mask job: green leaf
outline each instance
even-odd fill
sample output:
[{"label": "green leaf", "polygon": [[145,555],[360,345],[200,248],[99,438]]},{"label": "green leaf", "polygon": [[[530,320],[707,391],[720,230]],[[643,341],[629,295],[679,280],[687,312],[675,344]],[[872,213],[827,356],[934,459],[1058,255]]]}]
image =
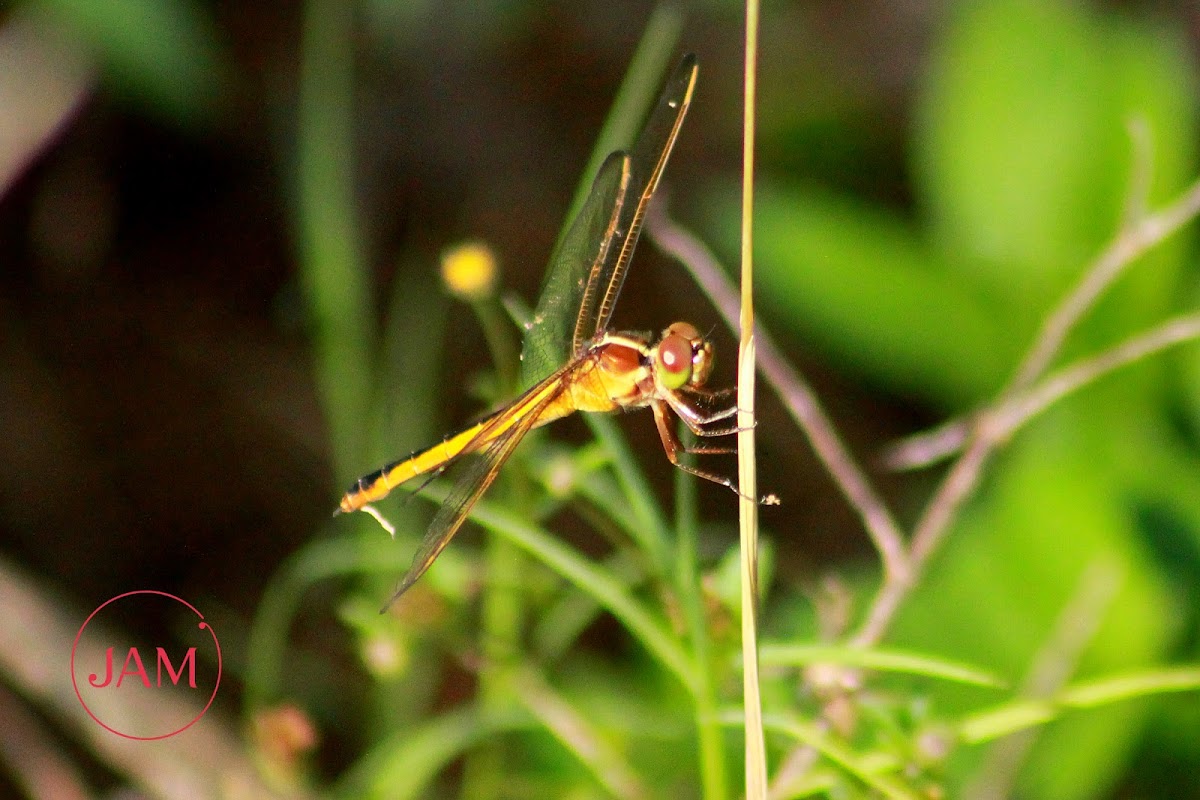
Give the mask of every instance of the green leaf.
[{"label": "green leaf", "polygon": [[915,652],[884,648],[867,649],[818,645],[801,645],[777,643],[764,643],[761,647],[761,665],[766,666],[807,666],[818,662],[908,674],[984,687],[1000,688],[1007,684],[1003,679],[985,670],[961,662],[938,658]]},{"label": "green leaf", "polygon": [[959,727],[960,735],[964,741],[975,744],[996,739],[1033,726],[1043,725],[1070,709],[1087,709],[1164,693],[1200,691],[1200,665],[1126,673],[1073,684],[1045,700],[1017,700],[974,714],[963,720]]},{"label": "green leaf", "polygon": [[[892,639],[904,647],[944,653],[989,666],[1021,684],[1050,647],[1066,674],[1096,675],[1143,667],[1161,660],[1170,645],[1172,606],[1161,577],[1139,540],[1139,533],[1124,501],[1128,474],[1155,462],[1148,453],[1156,444],[1135,421],[1098,428],[1069,404],[1055,410],[1018,436],[990,476],[986,492],[968,507],[917,592],[901,612]],[[1135,742],[1146,710],[1139,704],[1120,704],[1086,715],[1074,715],[1044,729],[1029,756],[1019,784],[1028,797],[1083,798],[1102,794],[1119,773]],[[978,694],[952,685],[939,685],[934,703],[941,709],[973,708]],[[1019,717],[1045,715],[1040,707],[1014,713]],[[998,725],[1019,728],[1032,723],[999,721]],[[1080,638],[1069,646],[1057,641],[1063,636]]]},{"label": "green leaf", "polygon": [[1088,708],[1150,695],[1183,691],[1194,692],[1200,690],[1200,666],[1195,665],[1139,672],[1101,678],[1075,684],[1064,690],[1058,698],[1060,703],[1077,708]]},{"label": "green leaf", "polygon": [[1109,129],[1107,73],[1101,33],[1083,9],[1040,0],[1000,0],[958,5],[934,56],[919,104],[914,153],[916,182],[936,240],[949,251],[971,257],[968,263],[982,283],[1007,292],[1015,305],[1022,298],[1038,307],[1063,284],[1064,271],[1074,270],[1116,225],[1121,187],[1115,176],[1123,154],[1120,129]]},{"label": "green leaf", "polygon": [[430,796],[430,784],[440,771],[471,747],[508,730],[530,726],[530,721],[522,715],[485,713],[474,708],[465,708],[449,712],[401,730],[374,748],[346,774],[335,796],[349,798],[388,798],[392,800]]},{"label": "green leaf", "polygon": [[[927,397],[951,408],[974,402],[996,389],[1015,360],[1016,344],[983,299],[956,285],[954,275],[932,250],[922,245],[910,226],[891,213],[866,206],[847,197],[810,188],[790,188],[760,183],[756,207],[756,264],[761,302],[768,315],[791,327],[804,342],[822,349],[838,366],[898,391]],[[707,207],[709,227],[731,253],[735,250],[737,231],[736,194],[715,191]]]}]

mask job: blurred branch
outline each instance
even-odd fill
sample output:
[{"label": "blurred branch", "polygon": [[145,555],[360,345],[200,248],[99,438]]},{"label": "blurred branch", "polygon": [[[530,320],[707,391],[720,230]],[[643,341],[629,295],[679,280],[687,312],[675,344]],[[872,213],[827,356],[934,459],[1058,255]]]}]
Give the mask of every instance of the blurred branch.
[{"label": "blurred branch", "polygon": [[970,422],[969,418],[958,417],[949,420],[933,428],[902,439],[890,444],[884,448],[880,461],[887,468],[894,471],[916,470],[928,467],[952,456],[961,450],[965,442]]},{"label": "blurred branch", "polygon": [[[1148,250],[1176,231],[1200,212],[1200,179],[1159,213],[1128,219],[1108,246],[1085,272],[1082,280],[1053,313],[1046,319],[1033,347],[1022,363],[1009,386],[1002,395],[1027,387],[1041,375],[1058,352],[1066,336],[1086,311],[1090,309],[1098,297],[1120,274],[1123,270]],[[1148,167],[1144,165],[1135,165],[1135,177]],[[1148,158],[1148,151],[1135,153]],[[1134,200],[1132,208],[1141,202]]]},{"label": "blurred branch", "polygon": [[31,798],[54,798],[58,800],[85,800],[91,796],[79,768],[71,762],[54,740],[51,733],[39,718],[24,707],[19,698],[0,685],[0,759],[5,763],[14,782]]},{"label": "blurred branch", "polygon": [[[1175,343],[1197,337],[1196,317],[1180,318],[1127,341],[1106,352],[1059,372],[1035,391],[1026,392],[1043,373],[1059,351],[1066,336],[1097,298],[1128,265],[1200,213],[1200,178],[1159,213],[1128,219],[1061,304],[1048,316],[1030,350],[1010,382],[988,408],[970,418],[964,436],[965,448],[946,476],[915,526],[911,547],[911,576],[895,576],[885,571],[884,581],[861,628],[852,640],[863,647],[879,642],[901,601],[911,589],[930,556],[937,550],[962,503],[976,487],[984,463],[995,448],[1003,443],[1024,422],[1056,400],[1105,373]],[[1146,157],[1148,148],[1135,148],[1135,157]],[[1143,164],[1134,167],[1135,184],[1137,175],[1147,167]]]},{"label": "blurred branch", "polygon": [[991,423],[1000,439],[1009,436],[1032,418],[1065,396],[1111,372],[1180,343],[1200,339],[1200,312],[1177,317],[1095,356],[1083,359],[1050,375],[1040,383],[1026,391],[1015,395],[989,414]]},{"label": "blurred branch", "polygon": [[[805,435],[846,499],[862,518],[866,528],[882,558],[885,570],[899,575],[907,572],[905,549],[901,531],[891,514],[849,452],[812,390],[787,361],[761,322],[756,322],[754,328],[758,357],[758,368]],[[667,214],[665,193],[648,210],[646,221],[647,233],[657,247],[683,264],[713,303],[730,329],[736,333],[739,310],[738,294],[713,254],[698,238],[671,220]]]},{"label": "blurred branch", "polygon": [[0,117],[0,198],[4,195],[20,175],[71,119],[89,95],[95,79],[95,67],[80,47],[72,43],[33,13],[20,10],[11,14],[0,28],[0,107],[5,111]]},{"label": "blurred branch", "polygon": [[[1077,582],[1076,590],[1059,616],[1055,629],[1036,657],[1021,691],[1021,697],[1046,700],[1061,690],[1074,672],[1085,650],[1095,636],[1125,577],[1119,564],[1109,558],[1099,558],[1087,565]],[[1013,784],[1025,757],[1035,742],[1039,729],[1034,728],[1018,732],[995,743],[973,781],[963,794],[970,800],[1001,800],[1012,796]]]},{"label": "blurred branch", "polygon": [[[981,468],[992,448],[1005,442],[1029,420],[1072,392],[1116,370],[1180,343],[1200,339],[1200,312],[1170,320],[1097,355],[1083,359],[1050,375],[1046,379],[1024,391],[1014,392],[973,417],[970,428],[957,425],[938,429],[942,435],[961,429],[968,443],[966,450],[953,467],[917,525],[911,552],[914,569],[918,570],[936,549],[957,508],[975,486]],[[882,591],[867,623],[855,639],[861,643],[878,641],[876,616],[883,620],[891,616],[900,597],[887,598]],[[907,590],[896,585],[891,591],[902,594]]]},{"label": "blurred branch", "polygon": [[[1136,215],[1139,209],[1144,209],[1144,200],[1137,199],[1146,181],[1143,175],[1147,168],[1139,159],[1149,158],[1149,145],[1143,142],[1135,124],[1131,129],[1134,140],[1135,163],[1124,225],[1107,247],[1088,268],[1075,288],[1046,319],[1033,345],[1001,396],[1005,398],[1028,387],[1042,375],[1059,350],[1067,334],[1106,288],[1137,258],[1175,232],[1200,212],[1200,180],[1196,181],[1173,202],[1157,214]],[[975,421],[964,418],[902,441],[885,452],[884,461],[892,469],[912,469],[928,465],[956,453],[964,444]]]},{"label": "blurred branch", "polygon": [[[0,606],[6,610],[0,617],[0,672],[5,682],[59,723],[99,761],[157,798],[188,800],[213,797],[282,797],[262,782],[246,755],[237,728],[211,710],[184,734],[152,742],[132,740],[110,733],[90,718],[75,695],[68,663],[75,634],[88,612],[67,609],[6,560],[0,559]],[[151,729],[170,730],[195,717],[200,707],[180,690],[165,687],[150,693],[126,693],[114,698],[114,715],[137,719]],[[105,655],[83,641],[76,656],[84,663],[103,663]]]}]

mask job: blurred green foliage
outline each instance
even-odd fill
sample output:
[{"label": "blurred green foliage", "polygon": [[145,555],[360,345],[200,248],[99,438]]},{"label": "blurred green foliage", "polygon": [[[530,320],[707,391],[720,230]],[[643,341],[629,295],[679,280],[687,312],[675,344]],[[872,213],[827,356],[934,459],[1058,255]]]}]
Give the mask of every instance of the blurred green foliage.
[{"label": "blurred green foliage", "polygon": [[[916,214],[910,219],[827,189],[766,178],[757,200],[759,295],[770,319],[788,327],[838,368],[949,413],[964,413],[994,394],[1012,374],[1043,318],[1115,233],[1136,189],[1130,128],[1137,125],[1152,146],[1146,202],[1152,209],[1173,198],[1194,175],[1199,135],[1197,72],[1181,30],[1076,4],[1001,0],[953,7],[928,63],[911,140]],[[1113,375],[1034,421],[991,466],[987,482],[901,614],[890,639],[923,652],[951,655],[1000,671],[1019,685],[1034,672],[1049,642],[1078,635],[1079,655],[1061,655],[1084,676],[1195,657],[1195,615],[1181,612],[1197,593],[1171,581],[1182,566],[1166,559],[1165,536],[1184,540],[1170,549],[1193,576],[1200,547],[1200,465],[1192,437],[1180,436],[1175,408],[1195,408],[1196,388],[1168,381],[1169,366],[1196,363],[1195,346]],[[1024,798],[1104,797],[1118,785],[1154,719],[1179,762],[1200,763],[1194,695],[1176,709],[1129,702],[1055,721],[1037,736],[1014,791]],[[1136,262],[1066,342],[1065,358],[1097,352],[1192,304],[1196,294],[1189,241],[1179,236]],[[709,201],[709,221],[727,253],[736,253],[736,202],[729,186],[719,185]],[[958,796],[984,754],[974,749],[948,761],[948,796]],[[927,697],[944,714],[978,705],[980,691],[950,686]],[[869,597],[870,579],[856,590]]]},{"label": "blurred green foliage", "polygon": [[[700,525],[687,488],[674,527],[619,434],[600,422],[596,442],[570,453],[534,436],[509,469],[521,475],[480,506],[477,520],[490,534],[487,581],[471,551],[449,548],[396,615],[374,614],[424,528],[414,507],[388,506],[402,543],[391,542],[367,519],[345,522],[282,565],[265,590],[240,668],[250,718],[287,697],[359,749],[360,758],[330,783],[300,769],[295,782],[344,797],[417,797],[461,787],[462,796],[732,796],[737,794],[737,556],[732,533]],[[985,483],[888,633],[889,648],[865,654],[830,645],[806,654],[800,647],[831,636],[827,610],[775,577],[782,547],[766,549],[764,623],[772,638],[765,690],[774,767],[801,742],[823,756],[790,796],[903,797],[935,783],[950,797],[964,796],[990,758],[982,743],[1002,730],[1033,732],[1013,792],[1024,798],[1103,798],[1127,785],[1146,795],[1171,766],[1176,796],[1200,793],[1200,708],[1194,691],[1165,702],[1142,696],[1195,687],[1195,675],[1168,673],[1164,665],[1199,660],[1200,492],[1200,356],[1193,345],[1117,373],[1037,418],[989,465]],[[767,323],[785,328],[845,375],[947,415],[970,412],[1004,386],[1043,319],[1132,210],[1168,201],[1196,174],[1200,78],[1182,32],[1144,16],[1098,10],[1085,3],[999,0],[948,4],[921,80],[909,143],[912,205],[905,213],[763,168],[756,203],[758,294]],[[437,3],[303,3],[303,43],[294,140],[287,140],[288,197],[319,386],[339,482],[394,455],[391,442],[435,441],[448,303],[415,268],[400,270],[380,315],[374,307],[353,186],[355,25],[379,26],[400,40],[439,23]],[[202,128],[233,82],[220,34],[201,6],[186,0],[33,0],[20,6],[54,21],[95,54],[115,94],[178,126]],[[1191,241],[1179,235],[1136,262],[1069,338],[1060,363],[1113,345],[1200,298]],[[290,638],[306,593],[321,583],[355,579],[335,603],[355,665],[334,677]],[[606,130],[592,162],[626,141],[658,72],[672,62],[682,22],[667,10]],[[738,193],[729,177],[715,176],[692,202],[702,228],[726,254],[737,253]],[[595,557],[555,537],[549,521],[567,507],[615,544]],[[492,3],[452,12],[469,33],[521,24],[523,4]],[[1022,692],[1040,673],[1053,641],[1062,673],[1047,706],[1028,707]],[[1069,702],[1084,680],[1140,671],[1138,690],[1103,689],[1093,705]],[[879,583],[876,571],[851,564],[844,571],[853,612],[861,609]],[[797,139],[783,114],[763,108],[764,151],[780,152]],[[324,687],[346,675],[367,676],[364,708],[346,709]],[[1145,196],[1130,196],[1138,182],[1130,124],[1151,144]],[[851,734],[806,723],[845,699],[852,707]],[[863,692],[844,691],[838,666],[870,668]],[[602,658],[587,639],[611,617],[619,626]]]},{"label": "blurred green foliage", "polygon": [[[999,391],[1049,311],[1131,211],[1132,122],[1154,146],[1145,197],[1132,198],[1153,208],[1180,190],[1196,166],[1197,75],[1180,34],[1165,27],[1068,4],[1004,1],[956,6],[945,21],[925,73],[910,141],[915,212],[910,218],[825,187],[797,185],[766,172],[757,201],[759,292],[765,311],[850,374],[948,413],[968,411]],[[792,670],[770,672],[764,692],[779,759],[790,736],[815,748],[838,766],[814,771],[795,796],[831,791],[857,797],[864,784],[888,796],[908,797],[912,788],[892,772],[916,763],[951,796],[961,796],[988,764],[984,730],[1034,730],[1015,791],[1028,798],[1102,797],[1118,784],[1161,707],[1113,690],[1086,712],[1069,703],[1026,709],[1026,697],[1049,659],[1063,672],[1042,691],[1068,698],[1073,680],[1145,669],[1138,695],[1174,690],[1172,678],[1154,667],[1197,655],[1177,612],[1182,597],[1159,553],[1155,520],[1165,516],[1200,553],[1200,461],[1172,422],[1163,358],[1109,378],[1038,419],[992,464],[988,480],[895,622],[889,639],[909,649],[894,673],[871,679],[872,691],[854,699],[859,732],[844,742],[803,723],[836,683],[796,695]],[[664,517],[614,431],[599,426],[601,459],[590,452],[570,471],[596,487],[600,526],[632,530],[608,560],[594,563],[525,518],[545,519],[560,503],[530,504],[530,486],[479,508],[475,521],[545,566],[489,556],[480,644],[487,658],[476,698],[439,711],[428,694],[427,649],[472,652],[471,570],[455,555],[415,595],[439,610],[430,619],[377,623],[347,607],[346,619],[367,644],[390,640],[403,668],[378,672],[380,742],[343,780],[345,796],[417,796],[452,761],[464,756],[463,792],[474,796],[594,794],[596,785],[615,793],[727,796],[736,737],[714,736],[717,708],[736,701],[736,606],[728,585],[732,554],[667,575]],[[1067,342],[1063,358],[1099,351],[1186,306],[1188,243],[1179,237],[1135,263]],[[602,665],[574,645],[604,608],[646,649]],[[786,616],[799,600],[783,588],[765,609],[778,648],[817,637],[820,611]],[[719,179],[697,205],[727,253],[736,248],[736,191]],[[523,644],[524,619],[553,619],[566,626],[538,653]],[[1200,765],[1200,738],[1163,734],[1183,758]],[[869,598],[878,576],[857,571],[849,576],[854,597]],[[957,674],[999,674],[1007,688],[958,681]],[[922,741],[933,730],[945,737],[946,755],[923,753]],[[699,557],[685,521],[677,558]],[[632,513],[606,498],[624,491]],[[512,581],[526,591],[498,595]],[[615,485],[602,472],[617,463]],[[545,452],[540,438],[524,450]]]},{"label": "blurred green foliage", "polygon": [[203,6],[192,0],[29,0],[18,6],[75,38],[81,47],[95,56],[102,67],[107,85],[113,92],[151,115],[189,127],[207,127],[218,104],[231,87],[232,72],[220,33]]}]

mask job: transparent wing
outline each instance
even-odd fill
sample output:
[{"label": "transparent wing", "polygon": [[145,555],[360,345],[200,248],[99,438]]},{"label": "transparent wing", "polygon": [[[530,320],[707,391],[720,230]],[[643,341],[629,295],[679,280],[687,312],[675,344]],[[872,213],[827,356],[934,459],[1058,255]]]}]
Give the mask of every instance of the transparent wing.
[{"label": "transparent wing", "polygon": [[584,303],[590,276],[608,259],[622,208],[630,183],[630,159],[625,153],[619,151],[608,155],[598,172],[588,197],[551,260],[543,290],[529,330],[526,335],[522,358],[522,384],[529,385],[549,374],[580,353],[573,342],[577,318]]},{"label": "transparent wing", "polygon": [[694,55],[685,56],[669,79],[631,153],[613,152],[603,163],[584,204],[550,262],[546,281],[522,353],[522,384],[528,386],[573,357],[580,355],[583,345],[596,334],[606,330],[638,238],[647,202],[655,191],[691,99],[698,70]]},{"label": "transparent wing", "polygon": [[[381,611],[385,611],[419,579],[440,554],[462,525],[474,505],[490,486],[503,465],[524,437],[539,421],[544,410],[559,397],[568,383],[565,379],[568,368],[564,368],[529,391],[509,409],[519,417],[491,441],[478,449],[476,456],[459,478],[432,521],[415,554],[412,563],[398,587]],[[503,425],[512,419],[507,410],[498,415],[493,425]]]},{"label": "transparent wing", "polygon": [[676,140],[691,100],[698,73],[698,66],[694,54],[686,54],[670,77],[630,154],[631,174],[627,198],[620,209],[615,241],[606,251],[604,262],[589,281],[589,290],[594,283],[596,292],[604,292],[595,307],[594,322],[589,322],[580,340],[578,329],[576,344],[606,330],[627,273],[629,262],[639,237],[646,207],[656,189]]}]

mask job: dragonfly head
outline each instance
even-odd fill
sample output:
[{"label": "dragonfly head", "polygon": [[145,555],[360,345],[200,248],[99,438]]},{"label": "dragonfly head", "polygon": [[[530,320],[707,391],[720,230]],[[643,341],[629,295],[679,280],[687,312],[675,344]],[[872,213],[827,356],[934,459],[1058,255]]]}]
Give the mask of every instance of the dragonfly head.
[{"label": "dragonfly head", "polygon": [[698,388],[705,384],[712,372],[712,347],[693,325],[685,322],[676,322],[666,329],[656,348],[656,378],[666,389],[675,390],[687,386]]}]

